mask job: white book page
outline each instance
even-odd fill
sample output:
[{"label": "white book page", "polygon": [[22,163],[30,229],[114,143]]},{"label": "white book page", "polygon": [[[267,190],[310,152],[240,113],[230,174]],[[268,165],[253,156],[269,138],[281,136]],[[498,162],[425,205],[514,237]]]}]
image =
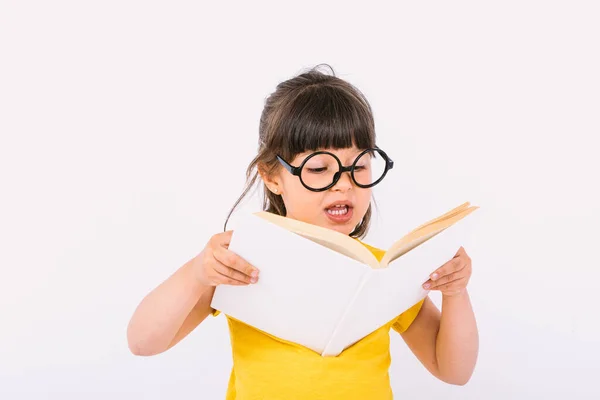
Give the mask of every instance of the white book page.
[{"label": "white book page", "polygon": [[245,286],[220,285],[216,288],[211,306],[223,313],[279,338],[300,344],[320,354],[356,291],[362,277],[370,268],[344,255],[332,251],[321,245],[253,215],[249,215],[241,220],[234,230],[229,248],[260,270],[258,283]]},{"label": "white book page", "polygon": [[453,258],[460,246],[465,245],[472,230],[471,215],[470,215],[394,261],[389,267],[372,271],[371,275],[356,297],[350,310],[340,324],[330,344],[323,355],[334,356],[340,354],[343,350],[400,315],[403,312],[427,296],[428,292],[422,288],[422,284],[429,279],[431,273],[446,262]]}]

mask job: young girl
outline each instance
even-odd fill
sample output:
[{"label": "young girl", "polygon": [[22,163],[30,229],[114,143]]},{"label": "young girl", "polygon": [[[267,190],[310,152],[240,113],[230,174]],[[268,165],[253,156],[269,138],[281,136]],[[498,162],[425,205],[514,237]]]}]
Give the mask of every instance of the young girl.
[{"label": "young girl", "polygon": [[[360,91],[344,80],[321,72],[316,68],[279,84],[267,100],[260,120],[258,153],[247,169],[248,183],[242,195],[234,205],[232,212],[259,178],[264,186],[263,210],[335,230],[359,240],[366,235],[371,217],[371,188],[382,180],[394,165],[387,154],[377,147],[371,107]],[[266,399],[389,399],[393,398],[388,371],[391,360],[389,345],[389,330],[398,332],[414,354],[431,374],[449,384],[463,385],[471,378],[478,352],[478,331],[466,287],[471,274],[471,261],[462,246],[453,258],[435,270],[423,287],[442,292],[442,313],[428,297],[416,304],[393,320],[345,350],[338,357],[323,357],[309,349],[274,337],[228,317],[233,357],[233,365],[226,396],[227,400]],[[256,283],[260,278],[259,266],[250,265],[227,248],[232,231],[214,234],[203,250],[145,297],[133,315],[128,328],[129,347],[135,355],[152,355],[166,351],[180,341],[210,315],[218,315],[210,306],[215,287],[220,284],[245,285]],[[379,259],[383,254],[382,250],[363,244]]]}]

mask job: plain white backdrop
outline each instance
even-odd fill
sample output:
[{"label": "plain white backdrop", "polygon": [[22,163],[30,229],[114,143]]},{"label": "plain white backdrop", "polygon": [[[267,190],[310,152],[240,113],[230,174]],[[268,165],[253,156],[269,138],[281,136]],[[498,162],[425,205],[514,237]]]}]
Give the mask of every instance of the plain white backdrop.
[{"label": "plain white backdrop", "polygon": [[[517,1],[495,2],[467,1],[387,4],[334,2],[224,2],[48,2],[4,1],[0,9],[0,399],[223,399],[231,365],[228,333],[224,317],[211,318],[169,352],[150,358],[134,357],[127,349],[126,325],[141,298],[202,249],[211,235],[221,231],[226,214],[242,190],[245,168],[256,152],[259,118],[264,100],[279,82],[319,63],[327,63],[364,93],[373,106],[379,145],[393,157],[397,166],[374,193],[379,208],[367,242],[384,248],[415,226],[467,200],[482,207],[478,235],[468,251],[475,264],[470,290],[480,329],[480,356],[473,379],[462,388],[435,381],[416,360],[393,331],[391,380],[397,398],[496,399],[600,399],[597,383],[600,331],[597,294],[600,264],[597,254],[600,218],[598,136],[600,132],[600,6],[594,1]],[[256,199],[239,211],[256,210]]]}]

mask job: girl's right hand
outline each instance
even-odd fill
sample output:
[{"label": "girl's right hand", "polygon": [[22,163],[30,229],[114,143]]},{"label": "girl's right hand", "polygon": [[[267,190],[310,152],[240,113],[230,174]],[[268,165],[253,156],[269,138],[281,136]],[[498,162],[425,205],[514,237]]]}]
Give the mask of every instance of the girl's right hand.
[{"label": "girl's right hand", "polygon": [[232,231],[225,232],[213,235],[205,247],[193,260],[193,267],[195,275],[200,283],[207,286],[216,286],[220,284],[239,285],[245,285],[256,282],[258,278],[258,269],[252,266],[246,261],[239,256],[228,249],[232,234]]}]

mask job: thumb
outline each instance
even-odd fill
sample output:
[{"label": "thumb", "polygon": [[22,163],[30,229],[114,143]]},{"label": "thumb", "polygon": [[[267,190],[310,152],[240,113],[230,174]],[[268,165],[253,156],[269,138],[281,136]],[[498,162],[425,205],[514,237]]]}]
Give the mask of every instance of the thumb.
[{"label": "thumb", "polygon": [[223,247],[228,248],[228,247],[230,243],[233,232],[233,230],[229,230],[216,235],[216,244]]}]

